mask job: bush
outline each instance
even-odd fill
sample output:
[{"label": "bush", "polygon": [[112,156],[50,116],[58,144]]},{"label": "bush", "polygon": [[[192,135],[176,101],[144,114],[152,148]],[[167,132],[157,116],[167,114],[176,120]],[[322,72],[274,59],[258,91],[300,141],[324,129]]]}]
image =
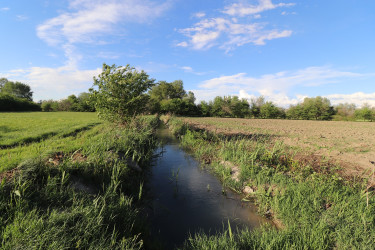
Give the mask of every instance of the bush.
[{"label": "bush", "polygon": [[126,123],[133,117],[143,112],[149,97],[144,93],[153,86],[154,80],[149,78],[149,76],[143,71],[139,72],[128,65],[124,67],[115,65],[109,66],[103,63],[103,72],[97,77],[99,78],[94,77],[94,82],[93,87],[97,87],[97,90],[93,89],[89,89],[92,94],[91,98],[95,104],[95,107],[100,117],[111,122]]},{"label": "bush", "polygon": [[25,100],[27,99],[18,98],[8,94],[0,94],[0,111],[40,111],[41,109],[39,105],[31,101]]}]

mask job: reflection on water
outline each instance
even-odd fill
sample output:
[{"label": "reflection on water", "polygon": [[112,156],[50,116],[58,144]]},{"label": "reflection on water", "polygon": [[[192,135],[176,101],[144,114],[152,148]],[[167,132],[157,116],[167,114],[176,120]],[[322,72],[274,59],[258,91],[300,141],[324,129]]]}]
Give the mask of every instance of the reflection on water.
[{"label": "reflection on water", "polygon": [[201,168],[199,163],[195,159],[179,148],[178,141],[171,135],[167,129],[161,129],[158,134],[164,145],[160,147],[157,151],[160,155],[154,162],[151,171],[151,179],[148,187],[151,191],[153,201],[152,208],[151,220],[153,227],[153,236],[164,243],[166,249],[170,249],[176,246],[180,246],[189,235],[199,231],[203,231],[208,234],[224,230],[227,226],[229,220],[233,231],[236,227],[241,228],[245,227],[252,228],[257,227],[266,221],[256,213],[255,207],[248,203],[241,202],[241,197],[230,190],[226,190],[226,195],[222,195],[222,186],[219,180],[205,169]]}]

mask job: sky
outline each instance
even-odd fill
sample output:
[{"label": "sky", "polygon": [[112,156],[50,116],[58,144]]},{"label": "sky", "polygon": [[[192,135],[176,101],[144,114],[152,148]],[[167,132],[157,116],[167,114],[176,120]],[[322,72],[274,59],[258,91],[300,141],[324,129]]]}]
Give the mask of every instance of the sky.
[{"label": "sky", "polygon": [[70,95],[88,91],[93,82],[93,77],[99,75],[103,64],[123,66],[129,64],[139,70],[144,70],[157,81],[183,80],[185,89],[194,92],[198,102],[203,100],[210,101],[216,96],[236,95],[248,99],[262,96],[280,106],[287,107],[302,101],[306,97],[324,96],[330,99],[332,104],[348,102],[360,106],[367,103],[375,107],[375,0],[369,0],[200,0],[44,0],[0,0],[0,76],[31,85],[34,101],[52,99],[59,100]]}]

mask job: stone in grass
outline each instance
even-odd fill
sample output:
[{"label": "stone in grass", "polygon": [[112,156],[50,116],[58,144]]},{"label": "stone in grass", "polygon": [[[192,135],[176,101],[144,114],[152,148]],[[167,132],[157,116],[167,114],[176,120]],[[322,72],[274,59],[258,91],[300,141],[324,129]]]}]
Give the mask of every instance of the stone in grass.
[{"label": "stone in grass", "polygon": [[252,194],[256,191],[254,189],[248,186],[245,186],[243,190],[243,193],[248,194]]}]

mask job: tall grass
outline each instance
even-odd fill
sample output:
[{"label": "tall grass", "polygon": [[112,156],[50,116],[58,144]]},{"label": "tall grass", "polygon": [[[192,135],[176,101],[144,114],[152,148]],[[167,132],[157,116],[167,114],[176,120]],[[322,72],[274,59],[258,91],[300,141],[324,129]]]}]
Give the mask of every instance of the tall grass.
[{"label": "tall grass", "polygon": [[[144,206],[139,188],[144,178],[143,174],[131,169],[127,160],[129,157],[138,163],[141,167],[146,165],[151,156],[156,144],[153,134],[155,122],[153,118],[136,120],[131,126],[119,128],[104,125],[97,127],[94,131],[85,131],[79,136],[75,138],[80,146],[79,153],[82,159],[78,161],[72,156],[77,153],[66,147],[67,151],[62,151],[63,157],[57,165],[50,163],[42,150],[42,157],[37,157],[23,163],[11,181],[2,181],[0,188],[0,244],[3,249],[116,249],[144,249],[144,241],[148,236],[145,219],[142,210]],[[53,151],[48,153],[53,156]],[[69,144],[69,140],[64,143]]]}]

